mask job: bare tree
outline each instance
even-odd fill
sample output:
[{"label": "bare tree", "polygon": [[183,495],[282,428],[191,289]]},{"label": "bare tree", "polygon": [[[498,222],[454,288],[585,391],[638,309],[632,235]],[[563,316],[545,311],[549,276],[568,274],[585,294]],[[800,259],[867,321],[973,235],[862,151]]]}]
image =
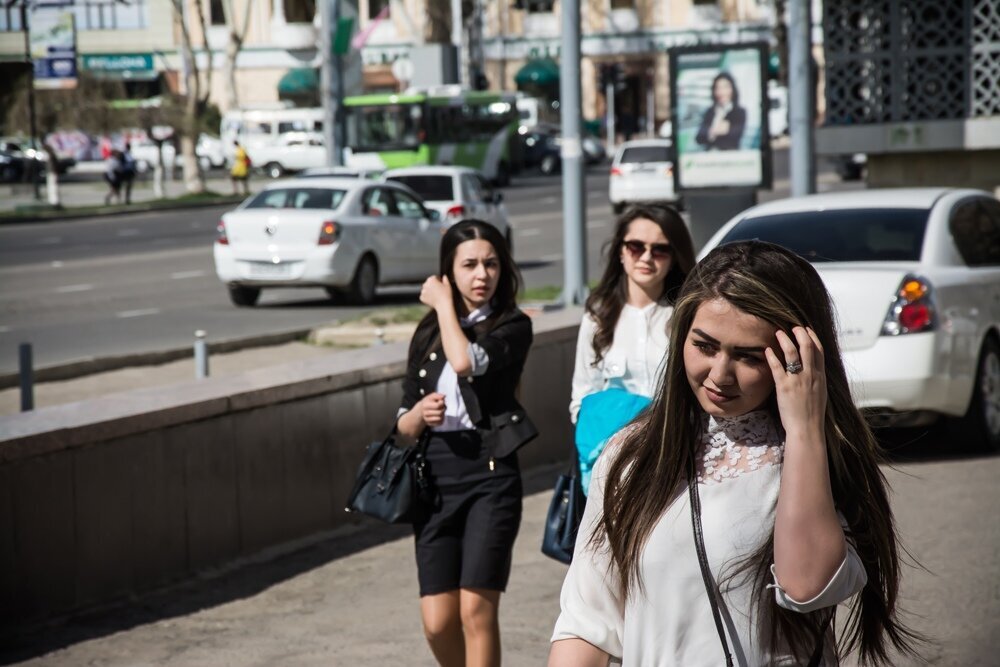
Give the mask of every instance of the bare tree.
[{"label": "bare tree", "polygon": [[200,68],[194,54],[193,38],[185,17],[184,0],[171,0],[175,17],[181,28],[182,48],[190,64],[187,71],[183,118],[179,129],[183,179],[186,190],[191,193],[200,193],[205,191],[204,178],[197,159],[195,148],[200,129],[199,116],[207,107],[210,94],[213,68],[211,51],[207,42],[208,27],[203,4],[197,1],[193,3],[201,31],[203,51],[207,54],[203,88]]},{"label": "bare tree", "polygon": [[451,5],[450,0],[427,0],[426,10],[427,14],[424,24],[424,39],[427,44],[451,43]]},{"label": "bare tree", "polygon": [[236,62],[245,40],[249,24],[251,8],[254,4],[252,0],[244,0],[242,20],[238,22],[233,0],[222,0],[222,5],[228,36],[222,75],[226,82],[226,109],[234,109],[239,107],[239,102],[236,79]]},{"label": "bare tree", "polygon": [[[120,81],[95,78],[84,71],[79,73],[77,87],[73,89],[47,90],[35,91],[36,99],[35,128],[42,139],[47,161],[47,186],[49,203],[57,206],[61,204],[58,175],[58,156],[48,137],[53,133],[62,130],[77,130],[94,134],[106,134],[135,124],[135,111],[112,103],[125,97],[124,85]],[[29,134],[31,125],[28,100],[27,77],[24,86],[19,86],[7,111],[5,127],[12,132]]]}]

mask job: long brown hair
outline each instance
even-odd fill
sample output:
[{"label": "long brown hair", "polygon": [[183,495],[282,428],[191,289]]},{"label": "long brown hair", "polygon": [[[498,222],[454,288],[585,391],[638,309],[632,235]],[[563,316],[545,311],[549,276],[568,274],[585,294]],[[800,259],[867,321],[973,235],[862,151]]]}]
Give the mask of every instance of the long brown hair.
[{"label": "long brown hair", "polygon": [[605,352],[613,342],[615,328],[628,296],[628,278],[619,257],[630,224],[637,219],[647,219],[659,226],[671,245],[673,254],[671,267],[664,281],[663,290],[659,302],[671,306],[685,278],[695,264],[695,254],[690,234],[683,220],[675,210],[667,206],[637,205],[629,208],[618,218],[612,238],[605,246],[605,270],[599,283],[591,293],[585,304],[586,312],[592,316],[597,324],[592,344],[595,355],[595,364],[600,362]]},{"label": "long brown hair", "polygon": [[[655,401],[639,420],[640,427],[628,432],[610,466],[606,486],[601,530],[594,533],[590,548],[607,548],[620,574],[620,593],[626,598],[642,586],[639,565],[644,544],[663,513],[687,482],[687,472],[693,464],[703,427],[703,413],[688,383],[682,351],[699,305],[718,298],[789,333],[795,325],[812,327],[823,346],[828,392],[825,426],[831,485],[836,506],[847,520],[847,536],[852,540],[869,580],[854,603],[837,650],[843,654],[858,649],[864,664],[886,664],[889,642],[904,653],[912,653],[919,637],[899,621],[897,605],[900,574],[897,536],[887,493],[887,483],[879,467],[882,458],[872,432],[852,400],[837,341],[831,298],[814,268],[799,256],[772,244],[750,241],[720,246],[703,259],[690,274],[677,301],[671,322],[670,355]],[[797,657],[797,665],[806,663],[830,610],[801,614],[780,608],[766,588],[773,556],[773,526],[766,542],[739,564],[729,578],[744,575],[753,583],[754,616],[772,633],[759,639],[776,653],[783,647]]]}]

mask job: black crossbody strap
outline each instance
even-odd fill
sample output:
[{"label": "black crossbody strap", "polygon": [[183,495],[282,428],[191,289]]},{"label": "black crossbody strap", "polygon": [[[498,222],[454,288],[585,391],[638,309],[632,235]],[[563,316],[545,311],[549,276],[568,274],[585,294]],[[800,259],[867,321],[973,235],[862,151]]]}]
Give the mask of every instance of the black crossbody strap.
[{"label": "black crossbody strap", "polygon": [[689,473],[689,494],[695,545],[703,580],[713,614],[714,620],[726,660],[726,667],[733,667],[733,659],[729,647],[718,604],[719,591],[708,564],[702,529],[700,498],[698,491],[698,482],[693,470],[693,461]]}]

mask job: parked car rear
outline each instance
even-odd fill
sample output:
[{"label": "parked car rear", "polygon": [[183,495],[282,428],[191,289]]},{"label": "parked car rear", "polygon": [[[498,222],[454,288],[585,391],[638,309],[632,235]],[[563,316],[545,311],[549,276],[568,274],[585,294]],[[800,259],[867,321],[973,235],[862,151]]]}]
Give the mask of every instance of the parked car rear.
[{"label": "parked car rear", "polygon": [[611,164],[609,188],[609,198],[615,213],[621,213],[627,205],[642,202],[679,204],[679,198],[674,189],[672,140],[667,139],[644,139],[624,142],[619,147]]}]

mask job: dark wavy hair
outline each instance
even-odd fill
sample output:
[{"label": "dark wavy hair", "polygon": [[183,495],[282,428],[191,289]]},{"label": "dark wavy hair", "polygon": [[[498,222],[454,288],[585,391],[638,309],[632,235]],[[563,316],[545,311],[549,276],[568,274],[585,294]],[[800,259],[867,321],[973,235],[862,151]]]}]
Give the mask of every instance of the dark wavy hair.
[{"label": "dark wavy hair", "polygon": [[659,301],[663,304],[671,305],[687,275],[695,264],[695,254],[691,237],[686,225],[676,210],[668,206],[636,205],[629,208],[617,219],[613,236],[605,246],[605,268],[601,280],[588,297],[585,307],[597,324],[592,344],[595,355],[595,365],[600,362],[605,352],[612,345],[616,325],[628,296],[628,278],[619,257],[630,224],[637,219],[647,219],[659,226],[671,245],[673,254],[671,267],[664,281],[664,289]]},{"label": "dark wavy hair", "polygon": [[[460,317],[467,312],[454,278],[454,264],[458,247],[467,240],[486,240],[495,251],[500,265],[500,275],[496,290],[491,300],[492,312],[485,321],[476,325],[473,329],[479,334],[491,330],[500,317],[517,308],[516,298],[521,286],[521,277],[504,238],[495,226],[478,219],[465,219],[449,227],[442,237],[440,246],[438,276],[447,276],[450,282],[456,311]],[[436,312],[432,310],[422,318],[415,331],[411,349],[426,354],[436,347],[440,334]]]},{"label": "dark wavy hair", "polygon": [[[642,586],[639,567],[643,548],[659,518],[688,481],[704,427],[703,412],[687,380],[682,352],[699,306],[718,298],[789,333],[796,326],[812,327],[822,345],[828,389],[825,424],[830,479],[836,508],[847,521],[846,535],[852,540],[869,580],[853,603],[837,650],[840,655],[858,649],[863,664],[887,664],[889,643],[905,654],[916,655],[914,646],[923,640],[899,620],[900,550],[885,479],[878,465],[883,461],[878,444],[852,397],[841,357],[830,298],[817,272],[807,261],[779,246],[755,240],[719,246],[700,262],[690,274],[677,301],[672,319],[667,367],[653,404],[637,421],[638,427],[628,432],[610,464],[603,507],[602,530],[595,531],[590,548],[607,548],[620,575],[620,593],[627,598]],[[774,653],[787,649],[796,657],[796,664],[805,664],[832,610],[803,614],[780,608],[767,586],[774,557],[773,525],[766,541],[723,576],[726,583],[739,577],[753,586],[753,615],[764,633],[758,639]],[[775,401],[766,404],[780,424]]]},{"label": "dark wavy hair", "polygon": [[727,72],[720,72],[713,80],[711,88],[713,106],[715,103],[715,89],[716,85],[720,80],[724,80],[728,81],[733,92],[732,103],[734,107],[739,107],[739,89],[732,75]]}]

